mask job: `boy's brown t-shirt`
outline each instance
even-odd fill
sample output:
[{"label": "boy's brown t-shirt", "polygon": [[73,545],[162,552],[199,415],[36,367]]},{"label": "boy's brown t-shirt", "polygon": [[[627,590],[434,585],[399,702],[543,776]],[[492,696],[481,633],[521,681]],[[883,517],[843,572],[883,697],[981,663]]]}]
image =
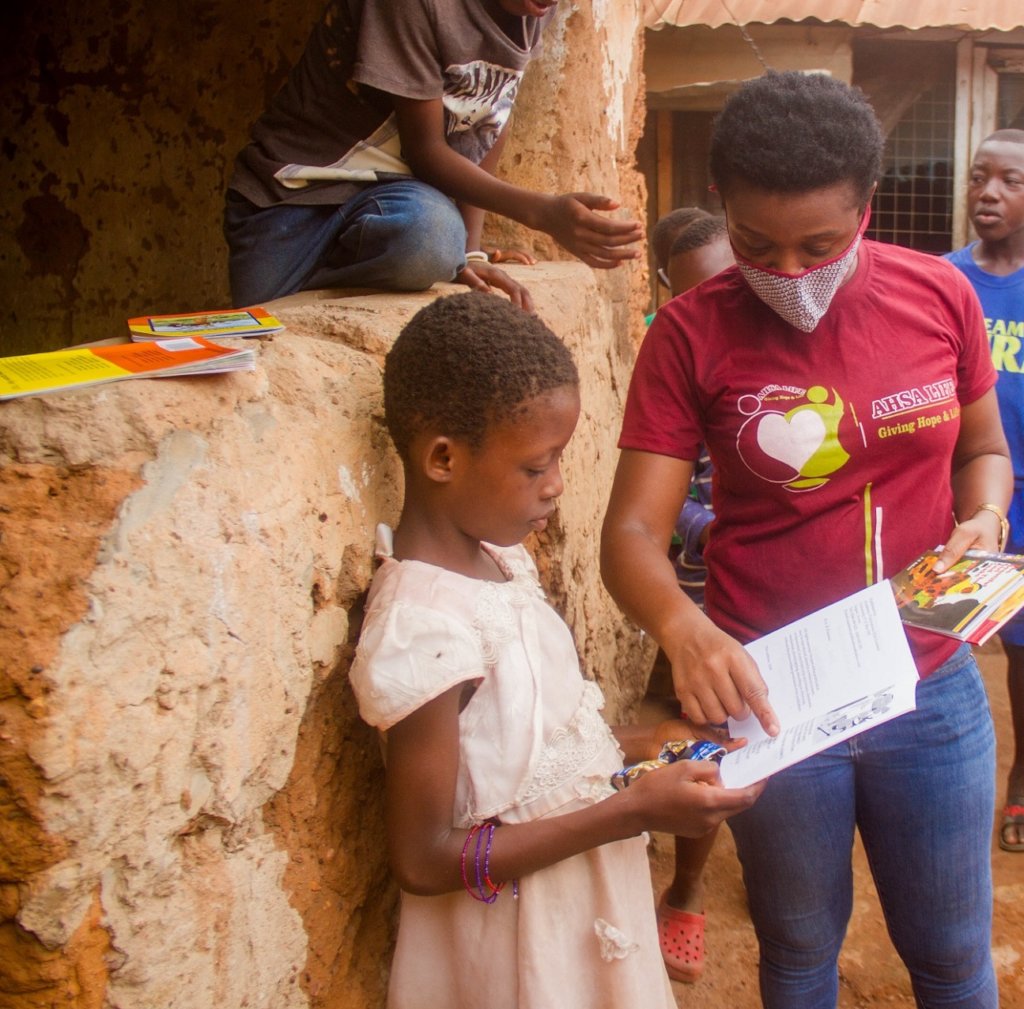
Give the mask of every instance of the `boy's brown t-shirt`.
[{"label": "boy's brown t-shirt", "polygon": [[289,202],[300,204],[341,204],[363,184],[410,177],[411,171],[402,154],[390,96],[443,101],[446,142],[475,164],[486,156],[507,122],[525,68],[540,48],[541,32],[551,17],[514,19],[517,40],[499,28],[497,0],[332,0],[314,29],[301,58],[289,78],[252,129],[252,140],[239,154],[229,186],[260,207]]}]

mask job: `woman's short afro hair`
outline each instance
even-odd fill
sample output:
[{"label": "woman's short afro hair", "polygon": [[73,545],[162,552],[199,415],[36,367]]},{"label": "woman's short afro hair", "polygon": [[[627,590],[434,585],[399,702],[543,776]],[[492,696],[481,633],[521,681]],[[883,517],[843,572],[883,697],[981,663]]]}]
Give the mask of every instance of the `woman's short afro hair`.
[{"label": "woman's short afro hair", "polygon": [[474,448],[481,447],[489,425],[512,419],[526,401],[561,386],[579,384],[578,372],[569,351],[541,320],[494,293],[470,292],[439,298],[416,313],[400,333],[385,359],[384,380],[385,421],[399,455],[407,461],[413,436],[426,429],[465,440]]},{"label": "woman's short afro hair", "polygon": [[862,91],[824,74],[770,71],[742,86],[726,102],[713,127],[710,152],[710,175],[724,197],[736,186],[746,183],[769,192],[802,193],[844,182],[851,183],[859,199],[866,201],[880,174],[884,137],[878,119]]}]

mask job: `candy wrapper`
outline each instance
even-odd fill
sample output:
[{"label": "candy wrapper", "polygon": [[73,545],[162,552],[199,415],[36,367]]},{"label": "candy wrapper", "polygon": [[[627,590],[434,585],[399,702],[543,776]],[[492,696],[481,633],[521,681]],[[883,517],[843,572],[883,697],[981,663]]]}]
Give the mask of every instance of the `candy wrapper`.
[{"label": "candy wrapper", "polygon": [[718,763],[726,752],[725,748],[713,742],[706,740],[697,741],[692,740],[671,741],[664,744],[657,758],[626,766],[611,776],[611,784],[617,790],[623,790],[639,777],[651,771],[656,770],[680,760],[713,760]]}]

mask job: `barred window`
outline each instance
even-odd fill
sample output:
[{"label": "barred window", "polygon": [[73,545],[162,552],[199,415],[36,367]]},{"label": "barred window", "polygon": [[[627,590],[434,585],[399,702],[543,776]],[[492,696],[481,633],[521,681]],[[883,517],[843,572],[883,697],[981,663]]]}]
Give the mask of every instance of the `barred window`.
[{"label": "barred window", "polygon": [[868,232],[869,237],[931,253],[942,253],[951,249],[953,204],[955,82],[951,79],[939,82],[920,95],[903,114],[887,138],[882,175],[874,201],[872,218]]}]

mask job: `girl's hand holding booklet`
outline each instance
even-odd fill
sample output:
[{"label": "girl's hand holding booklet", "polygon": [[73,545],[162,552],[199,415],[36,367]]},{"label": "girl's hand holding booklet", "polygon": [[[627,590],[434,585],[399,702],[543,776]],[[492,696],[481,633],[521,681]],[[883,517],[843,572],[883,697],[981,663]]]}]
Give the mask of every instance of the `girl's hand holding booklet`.
[{"label": "girl's hand holding booklet", "polygon": [[961,559],[939,575],[933,570],[940,551],[932,550],[925,553],[890,580],[902,621],[906,624],[937,632],[974,645],[981,645],[1024,606],[1024,555],[967,551]]}]

